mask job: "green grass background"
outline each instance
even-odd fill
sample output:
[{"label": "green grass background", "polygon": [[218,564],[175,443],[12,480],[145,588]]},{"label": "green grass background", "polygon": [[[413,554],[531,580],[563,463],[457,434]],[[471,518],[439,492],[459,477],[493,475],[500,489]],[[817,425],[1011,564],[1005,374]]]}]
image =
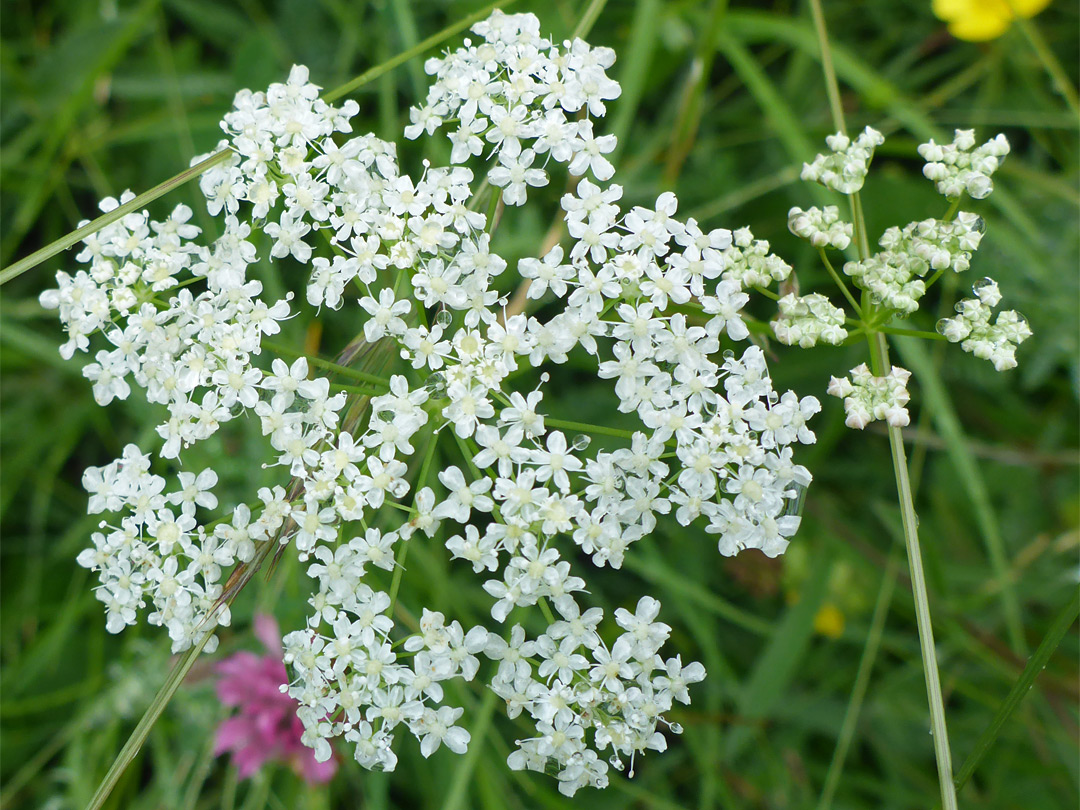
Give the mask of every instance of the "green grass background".
[{"label": "green grass background", "polygon": [[[666,753],[637,762],[637,777],[565,801],[548,778],[509,773],[503,761],[519,729],[497,716],[479,740],[479,693],[460,691],[476,754],[421,759],[414,741],[402,737],[396,774],[369,774],[347,759],[329,789],[309,790],[286,768],[267,769],[246,783],[211,752],[213,726],[224,716],[212,693],[207,663],[198,663],[109,800],[115,808],[800,808],[817,806],[839,738],[848,746],[833,807],[932,808],[938,797],[924,685],[886,437],[845,430],[838,401],[831,400],[816,422],[819,441],[802,456],[815,475],[801,533],[786,558],[720,558],[711,538],[668,522],[631,550],[625,570],[589,575],[593,601],[612,609],[648,592],[660,598],[674,633],[668,649],[705,663],[710,676],[676,718],[686,729]],[[954,41],[924,2],[834,0],[824,3],[849,127],[875,126],[890,134],[863,193],[872,240],[887,226],[943,213],[945,205],[921,175],[916,144],[973,126],[983,139],[1003,130],[1014,144],[991,199],[970,205],[987,221],[987,235],[964,284],[991,275],[1036,333],[1019,351],[1020,369],[1004,375],[952,346],[901,343],[893,352],[917,377],[909,444],[955,765],[963,763],[1077,585],[1078,126],[1020,30],[981,45]],[[478,8],[480,3],[330,0],[4,1],[0,58],[0,263],[7,265],[92,217],[99,197],[150,188],[214,146],[234,91],[282,80],[293,62],[308,64],[317,84],[336,86]],[[71,254],[59,256],[6,286],[0,299],[2,567],[0,571],[0,803],[6,808],[83,808],[169,669],[168,641],[153,627],[108,636],[89,574],[73,562],[97,520],[86,516],[81,470],[114,458],[129,440],[150,446],[152,413],[135,400],[98,409],[76,363],[60,361],[58,323],[36,300]],[[794,265],[803,290],[828,283],[810,249],[786,232],[786,210],[819,202],[819,192],[797,181],[797,167],[832,129],[809,11],[801,2],[717,3],[610,0],[589,37],[619,51],[613,73],[624,87],[603,128],[620,135],[619,174],[628,201],[648,203],[664,188],[678,191],[682,211],[711,227],[748,225]],[[960,796],[963,807],[1076,807],[1078,638],[1072,627]],[[437,607],[463,619],[485,615],[487,596],[433,544],[411,555],[401,603]],[[273,610],[286,630],[302,622],[306,583],[298,565],[287,563],[240,597],[221,651],[256,648],[247,627],[254,610]],[[427,80],[418,58],[359,90],[360,126],[395,141]],[[240,430],[191,453],[192,470],[212,462],[222,475],[222,503],[234,502],[275,477],[259,469],[260,443]],[[865,359],[863,346],[805,352],[772,347],[771,366],[778,385],[823,398],[826,381]],[[612,422],[608,385],[570,367],[561,378],[574,393],[551,408],[584,421]],[[1076,85],[1079,27],[1075,3],[1057,2],[1034,21]],[[537,251],[554,210],[553,197],[503,224],[495,246],[510,258]],[[584,3],[519,1],[560,39],[574,28]],[[814,632],[814,615],[828,603],[846,619],[838,639]],[[927,302],[924,329],[964,290],[946,288]],[[181,200],[200,210],[191,184],[151,206],[158,215]],[[306,311],[287,331],[298,344],[312,316]],[[417,167],[420,146],[402,148],[405,166]],[[323,351],[332,352],[339,321],[326,327]],[[266,277],[281,289],[302,284],[298,277]],[[866,696],[851,695],[862,670]],[[845,711],[858,719],[844,734]]]}]

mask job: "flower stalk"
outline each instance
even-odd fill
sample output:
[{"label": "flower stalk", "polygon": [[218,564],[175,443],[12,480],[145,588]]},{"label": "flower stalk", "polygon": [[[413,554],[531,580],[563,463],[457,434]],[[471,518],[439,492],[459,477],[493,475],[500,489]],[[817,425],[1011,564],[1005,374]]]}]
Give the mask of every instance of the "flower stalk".
[{"label": "flower stalk", "polygon": [[[943,810],[955,810],[957,806],[956,792],[952,774],[951,752],[949,742],[928,598],[918,533],[918,519],[914,507],[912,491],[901,429],[890,425],[888,432],[900,507],[916,614],[918,633],[931,716],[931,733],[933,737]],[[875,374],[884,375],[889,367],[887,342],[884,334],[876,332],[869,342]]]},{"label": "flower stalk", "polygon": [[[890,420],[888,431],[916,611],[918,633],[928,698],[941,797],[943,810],[955,810],[957,802],[946,721],[918,532],[918,519],[914,508],[913,497],[901,428]],[[835,127],[844,134],[846,129],[821,1],[811,0],[811,9],[820,45],[822,66]],[[873,373],[880,378],[891,373],[885,327],[866,327]],[[867,261],[870,253],[860,195],[856,191],[851,196],[856,244],[861,261]],[[864,295],[863,321],[871,320],[873,307]],[[947,219],[951,219],[960,205],[957,198],[951,207]],[[846,294],[846,289],[829,265],[830,271]]]}]

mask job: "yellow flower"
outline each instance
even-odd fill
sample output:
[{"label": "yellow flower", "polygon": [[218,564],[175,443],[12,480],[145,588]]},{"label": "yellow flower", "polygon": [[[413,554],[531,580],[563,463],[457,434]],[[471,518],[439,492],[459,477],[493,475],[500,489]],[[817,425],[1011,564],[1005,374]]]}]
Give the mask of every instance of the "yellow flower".
[{"label": "yellow flower", "polygon": [[1001,36],[1007,29],[1016,16],[1029,18],[1040,12],[1049,4],[1050,0],[932,0],[933,13],[940,19],[948,23],[948,30],[956,38],[971,41],[985,41]]},{"label": "yellow flower", "polygon": [[818,611],[814,619],[814,628],[816,632],[829,638],[836,639],[842,635],[845,623],[845,616],[836,605],[826,602]]}]

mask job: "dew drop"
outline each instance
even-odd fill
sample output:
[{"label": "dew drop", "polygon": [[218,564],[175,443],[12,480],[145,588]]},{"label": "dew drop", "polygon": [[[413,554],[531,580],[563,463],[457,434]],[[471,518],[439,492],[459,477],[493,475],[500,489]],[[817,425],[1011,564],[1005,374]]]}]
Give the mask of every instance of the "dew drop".
[{"label": "dew drop", "polygon": [[794,516],[801,516],[803,509],[807,487],[799,482],[793,482],[791,490],[794,494],[789,496],[781,512],[781,517]]},{"label": "dew drop", "polygon": [[444,328],[448,327],[452,322],[452,314],[446,309],[442,309],[435,315],[435,323]]},{"label": "dew drop", "polygon": [[584,434],[576,434],[573,438],[571,445],[574,450],[581,451],[585,450],[591,442],[591,438]]}]

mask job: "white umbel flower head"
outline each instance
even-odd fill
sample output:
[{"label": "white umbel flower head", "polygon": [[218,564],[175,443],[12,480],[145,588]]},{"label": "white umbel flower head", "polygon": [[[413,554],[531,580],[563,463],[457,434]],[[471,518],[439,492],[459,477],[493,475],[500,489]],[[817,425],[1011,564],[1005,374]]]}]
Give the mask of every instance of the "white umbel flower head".
[{"label": "white umbel flower head", "polygon": [[961,300],[956,306],[957,317],[939,320],[937,330],[951,342],[960,342],[963,350],[972,353],[977,357],[991,361],[997,371],[1004,371],[1017,367],[1015,353],[1018,346],[1033,334],[1024,316],[1013,310],[999,312],[992,324],[993,308],[1000,302],[1001,296],[997,283],[987,277],[972,287],[977,298]]},{"label": "white umbel flower head", "polygon": [[843,399],[846,416],[845,424],[849,427],[861,430],[872,421],[883,420],[893,427],[902,427],[908,425],[910,420],[906,405],[910,398],[906,387],[911,372],[894,365],[886,376],[875,377],[865,363],[851,370],[851,378],[831,378],[827,393]]},{"label": "white umbel flower head", "polygon": [[922,173],[935,184],[938,192],[950,199],[957,199],[965,192],[974,199],[984,199],[994,190],[991,178],[1011,149],[1005,134],[1000,134],[975,149],[974,130],[961,130],[957,129],[952,144],[937,144],[933,139],[918,147],[918,152],[927,161]]},{"label": "white umbel flower head", "polygon": [[884,142],[883,134],[868,126],[853,140],[841,132],[826,137],[826,143],[832,154],[818,154],[812,163],[804,163],[801,175],[802,179],[819,182],[826,187],[849,195],[858,192],[862,187],[876,148]]},{"label": "white umbel flower head", "polygon": [[788,213],[788,227],[792,233],[819,248],[831,247],[837,250],[844,250],[850,245],[853,235],[853,225],[840,219],[838,206],[826,206],[822,209],[815,207],[805,210],[794,206]]},{"label": "white umbel flower head", "polygon": [[773,331],[779,341],[787,345],[798,345],[803,348],[810,348],[820,342],[835,345],[839,344],[849,335],[844,326],[844,311],[830,302],[827,297],[819,293],[813,293],[800,297],[790,292],[778,301],[780,316],[772,322]]}]

